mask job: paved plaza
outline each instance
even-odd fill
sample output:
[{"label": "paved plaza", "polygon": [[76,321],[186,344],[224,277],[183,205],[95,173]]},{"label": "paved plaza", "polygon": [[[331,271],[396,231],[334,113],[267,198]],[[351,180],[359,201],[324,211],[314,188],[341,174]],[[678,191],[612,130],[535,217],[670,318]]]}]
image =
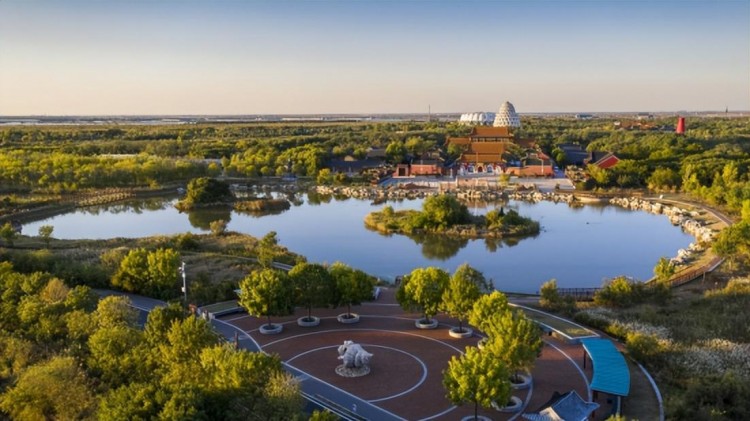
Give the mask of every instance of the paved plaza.
[{"label": "paved plaza", "polygon": [[[312,314],[321,318],[321,324],[316,327],[301,327],[296,324],[296,318],[306,315],[302,311],[292,317],[271,319],[275,323],[284,323],[284,331],[276,335],[262,335],[257,329],[267,321],[241,313],[223,317],[220,321],[238,328],[249,336],[245,338],[264,351],[278,355],[300,379],[305,393],[323,402],[329,402],[342,409],[369,419],[420,419],[455,420],[473,413],[473,405],[454,406],[445,397],[445,391],[442,385],[442,373],[451,357],[460,353],[468,346],[476,345],[480,337],[476,335],[465,340],[449,337],[448,330],[458,322],[439,314],[440,327],[433,330],[422,330],[415,327],[414,321],[420,315],[406,313],[396,304],[393,289],[385,288],[377,301],[352,308],[361,318],[360,323],[348,325],[339,323],[335,318],[343,309],[315,309]],[[543,351],[532,372],[532,387],[514,390],[513,394],[522,401],[524,410],[508,413],[480,408],[480,413],[494,420],[521,419],[520,414],[525,411],[532,411],[547,402],[555,391],[563,393],[574,390],[585,399],[591,399],[592,395],[589,385],[592,375],[590,363],[583,369],[583,348],[579,345],[571,345],[546,335]],[[335,368],[339,364],[337,348],[345,340],[353,340],[373,354],[370,375],[357,378],[346,378],[335,374]],[[604,397],[600,397],[596,419],[605,419],[612,407]]]}]

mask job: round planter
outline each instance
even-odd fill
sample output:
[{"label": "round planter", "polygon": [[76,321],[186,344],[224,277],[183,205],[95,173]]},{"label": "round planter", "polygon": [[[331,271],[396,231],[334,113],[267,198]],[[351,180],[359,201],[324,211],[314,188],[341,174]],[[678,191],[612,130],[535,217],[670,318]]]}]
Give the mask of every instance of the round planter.
[{"label": "round planter", "polygon": [[[352,313],[348,314],[344,313],[337,316],[338,323],[339,322],[343,324],[351,324],[358,323],[360,319],[360,317],[357,313]],[[351,317],[346,317],[349,316]]]},{"label": "round planter", "polygon": [[501,406],[494,402],[492,403],[492,407],[496,410],[500,412],[515,412],[519,411],[522,407],[523,403],[521,399],[515,396],[511,396],[510,401],[506,406]]},{"label": "round planter", "polygon": [[454,327],[449,330],[449,335],[454,338],[467,338],[472,336],[473,332],[474,331],[470,328],[465,327],[460,332],[458,327]]},{"label": "round planter", "polygon": [[314,327],[319,325],[321,320],[317,317],[313,316],[309,318],[307,317],[302,317],[297,319],[297,322],[298,326],[303,327]]},{"label": "round planter", "polygon": [[265,324],[260,326],[259,331],[261,334],[268,335],[272,335],[281,333],[283,329],[283,325],[281,324]]},{"label": "round planter", "polygon": [[491,418],[482,415],[478,415],[476,419],[473,415],[469,415],[471,416],[466,416],[461,418],[461,421],[472,421],[476,420],[483,421],[492,421]]},{"label": "round planter", "polygon": [[530,375],[524,374],[518,374],[517,378],[520,378],[521,382],[519,383],[514,383],[513,381],[513,377],[515,376],[511,376],[511,387],[514,389],[524,389],[530,387],[530,386],[532,382],[532,378]]},{"label": "round planter", "polygon": [[433,329],[437,328],[439,322],[435,319],[431,319],[428,323],[425,319],[417,319],[415,322],[415,326],[420,329]]}]

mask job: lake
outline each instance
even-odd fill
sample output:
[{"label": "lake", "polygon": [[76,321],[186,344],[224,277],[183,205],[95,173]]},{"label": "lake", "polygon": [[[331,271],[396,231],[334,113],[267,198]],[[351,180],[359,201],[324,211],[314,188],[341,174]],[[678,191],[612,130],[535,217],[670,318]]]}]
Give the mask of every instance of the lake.
[{"label": "lake", "polygon": [[[468,206],[472,213],[481,214],[500,206],[515,209],[521,214],[540,222],[542,229],[538,236],[508,241],[486,241],[482,239],[453,239],[442,236],[427,236],[412,238],[396,234],[388,236],[366,229],[362,220],[368,213],[383,208],[366,201],[353,199],[339,200],[298,195],[291,209],[275,215],[253,216],[228,210],[218,210],[181,213],[173,207],[176,199],[149,199],[83,209],[24,225],[23,233],[34,236],[42,224],[54,226],[53,237],[63,239],[98,239],[176,234],[186,232],[207,233],[211,221],[218,219],[229,220],[228,229],[260,237],[275,230],[281,245],[318,263],[340,261],[386,279],[408,273],[418,267],[437,266],[451,272],[464,262],[484,272],[485,276],[492,279],[496,288],[504,291],[534,293],[547,279],[556,278],[560,287],[599,287],[604,279],[625,275],[642,280],[652,278],[654,266],[660,257],[674,257],[678,249],[687,247],[694,239],[669,223],[667,217],[610,206],[571,207],[566,204],[549,202],[531,203],[512,201],[501,204]],[[396,210],[421,208],[421,199],[388,203]]]}]

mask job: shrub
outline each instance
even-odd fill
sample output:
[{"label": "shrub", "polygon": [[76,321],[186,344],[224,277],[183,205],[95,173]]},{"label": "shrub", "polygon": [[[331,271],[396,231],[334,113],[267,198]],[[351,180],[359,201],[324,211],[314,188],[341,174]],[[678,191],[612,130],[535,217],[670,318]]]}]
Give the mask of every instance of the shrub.
[{"label": "shrub", "polygon": [[629,354],[635,359],[641,362],[648,362],[650,361],[661,352],[661,346],[657,336],[636,332],[630,332],[626,334],[626,347]]}]

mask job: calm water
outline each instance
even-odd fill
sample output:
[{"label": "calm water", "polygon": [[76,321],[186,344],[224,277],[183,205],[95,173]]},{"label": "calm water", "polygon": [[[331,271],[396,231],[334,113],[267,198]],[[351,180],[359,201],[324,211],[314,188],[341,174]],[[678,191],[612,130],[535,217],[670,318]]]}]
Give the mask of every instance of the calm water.
[{"label": "calm water", "polygon": [[[188,232],[207,233],[210,222],[217,219],[229,220],[228,229],[260,237],[273,230],[277,232],[281,244],[315,262],[341,261],[376,275],[390,279],[418,267],[437,266],[452,271],[465,261],[482,271],[501,291],[536,292],[543,282],[555,277],[560,287],[599,287],[604,279],[619,275],[627,275],[643,280],[650,278],[655,264],[661,256],[672,257],[694,239],[669,223],[666,217],[622,209],[614,206],[587,206],[574,209],[565,204],[511,202],[503,205],[541,222],[542,231],[538,236],[507,243],[481,240],[453,240],[439,236],[412,238],[400,235],[385,236],[364,228],[363,219],[370,211],[382,209],[382,205],[374,206],[369,202],[352,199],[315,204],[303,196],[291,209],[280,214],[257,217],[225,211],[182,213],[173,208],[173,200],[158,199],[81,210],[25,225],[23,229],[26,235],[35,235],[40,225],[53,225],[53,237],[63,239],[137,237]],[[394,209],[420,208],[421,200],[391,203]],[[496,205],[487,207],[469,207],[474,214],[484,213]]]}]

